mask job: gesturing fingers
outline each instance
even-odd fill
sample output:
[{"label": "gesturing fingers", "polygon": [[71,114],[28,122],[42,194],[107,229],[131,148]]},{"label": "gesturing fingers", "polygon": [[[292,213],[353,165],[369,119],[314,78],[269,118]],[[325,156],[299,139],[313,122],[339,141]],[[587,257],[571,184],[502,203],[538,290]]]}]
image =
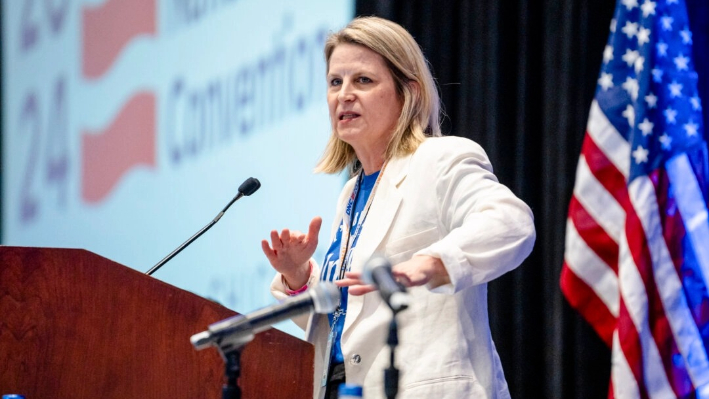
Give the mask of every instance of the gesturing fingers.
[{"label": "gesturing fingers", "polygon": [[277,231],[276,230],[272,230],[270,236],[271,240],[271,244],[273,248],[273,249],[276,253],[281,250],[282,250],[283,246],[283,244],[279,235]]},{"label": "gesturing fingers", "polygon": [[338,287],[348,287],[348,293],[355,296],[359,295],[363,295],[367,293],[372,292],[376,290],[376,286],[366,284],[361,278],[361,273],[355,272],[345,272],[345,278],[334,282]]},{"label": "gesturing fingers", "polygon": [[340,280],[335,280],[335,284],[339,287],[349,287],[357,284],[361,284],[360,280],[352,279],[345,278]]},{"label": "gesturing fingers", "polygon": [[283,229],[281,233],[280,239],[283,244],[285,245],[289,244],[291,239],[290,230],[288,229]]},{"label": "gesturing fingers", "polygon": [[262,249],[268,260],[272,263],[276,261],[276,252],[272,249],[267,240],[262,240],[261,243]]},{"label": "gesturing fingers", "polygon": [[318,240],[319,231],[321,227],[322,222],[322,218],[318,217],[314,217],[311,221],[309,226],[307,239],[309,244],[314,247],[317,246]]},{"label": "gesturing fingers", "polygon": [[359,295],[363,295],[367,293],[375,291],[376,287],[372,285],[368,285],[359,279],[355,278],[345,278],[334,282],[339,287],[348,287],[348,293],[355,296]]}]

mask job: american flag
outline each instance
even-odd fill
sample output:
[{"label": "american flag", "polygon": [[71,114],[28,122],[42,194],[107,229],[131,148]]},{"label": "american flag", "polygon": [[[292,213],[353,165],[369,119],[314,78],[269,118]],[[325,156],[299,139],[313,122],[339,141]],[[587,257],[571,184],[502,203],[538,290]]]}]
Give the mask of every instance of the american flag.
[{"label": "american flag", "polygon": [[568,301],[594,328],[611,349],[612,357],[609,398],[709,398],[709,224],[707,213],[709,165],[702,124],[702,106],[697,89],[697,75],[692,60],[692,37],[684,0],[618,0],[611,26],[595,97],[592,103],[567,221],[565,258],[561,276],[561,288]]}]

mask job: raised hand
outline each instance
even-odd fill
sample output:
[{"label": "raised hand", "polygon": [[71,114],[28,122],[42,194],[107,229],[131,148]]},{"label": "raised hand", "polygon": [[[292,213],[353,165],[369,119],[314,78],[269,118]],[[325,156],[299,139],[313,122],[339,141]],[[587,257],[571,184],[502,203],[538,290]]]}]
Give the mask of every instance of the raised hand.
[{"label": "raised hand", "polygon": [[284,276],[289,286],[294,289],[298,288],[307,283],[310,273],[309,260],[314,253],[318,243],[318,236],[322,222],[321,217],[314,217],[310,223],[307,234],[297,231],[292,231],[285,229],[279,234],[277,230],[273,230],[270,235],[271,243],[269,244],[268,240],[262,240],[262,247],[263,251],[273,268]]}]

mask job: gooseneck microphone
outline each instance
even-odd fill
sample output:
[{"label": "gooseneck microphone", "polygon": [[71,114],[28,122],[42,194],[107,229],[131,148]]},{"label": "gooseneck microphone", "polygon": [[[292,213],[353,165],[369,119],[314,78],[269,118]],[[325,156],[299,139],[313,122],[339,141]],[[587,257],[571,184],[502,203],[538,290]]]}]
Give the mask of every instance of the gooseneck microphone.
[{"label": "gooseneck microphone", "polygon": [[406,292],[405,288],[401,284],[397,283],[392,273],[392,265],[385,257],[378,255],[374,255],[363,267],[362,278],[366,283],[375,285],[378,289],[382,297],[395,314],[396,313],[407,308],[409,304],[409,296]]},{"label": "gooseneck microphone", "polygon": [[261,185],[258,179],[250,177],[241,184],[238,189],[238,193],[219,213],[213,220],[164,258],[149,270],[146,274],[151,275],[184,249],[208,230],[217,223],[233,203],[244,196],[249,196],[258,190]]},{"label": "gooseneck microphone", "polygon": [[223,349],[235,349],[228,346],[238,346],[248,340],[255,334],[267,329],[273,324],[313,310],[317,313],[324,314],[334,312],[340,300],[340,291],[333,283],[325,282],[320,282],[312,288],[303,293],[288,298],[280,303],[263,308],[246,315],[235,316],[210,325],[207,330],[192,336],[190,340],[197,351],[213,345]]}]

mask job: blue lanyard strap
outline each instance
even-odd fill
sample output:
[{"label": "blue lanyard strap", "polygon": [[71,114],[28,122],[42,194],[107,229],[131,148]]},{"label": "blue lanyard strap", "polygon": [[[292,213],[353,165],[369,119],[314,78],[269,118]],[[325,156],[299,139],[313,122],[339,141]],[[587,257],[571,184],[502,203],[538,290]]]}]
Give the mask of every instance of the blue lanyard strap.
[{"label": "blue lanyard strap", "polygon": [[[338,276],[338,280],[344,279],[344,275],[350,264],[352,256],[352,248],[350,248],[350,236],[353,220],[352,216],[360,191],[364,176],[363,169],[356,182],[346,208],[341,225],[346,228],[342,231],[342,235],[341,243],[345,244],[343,247],[341,244],[339,261],[340,263]],[[352,236],[353,241],[357,239],[366,220],[369,211],[373,202],[374,197],[380,181],[385,170],[387,163],[385,162],[380,171],[379,174],[365,205],[359,222]]]}]

